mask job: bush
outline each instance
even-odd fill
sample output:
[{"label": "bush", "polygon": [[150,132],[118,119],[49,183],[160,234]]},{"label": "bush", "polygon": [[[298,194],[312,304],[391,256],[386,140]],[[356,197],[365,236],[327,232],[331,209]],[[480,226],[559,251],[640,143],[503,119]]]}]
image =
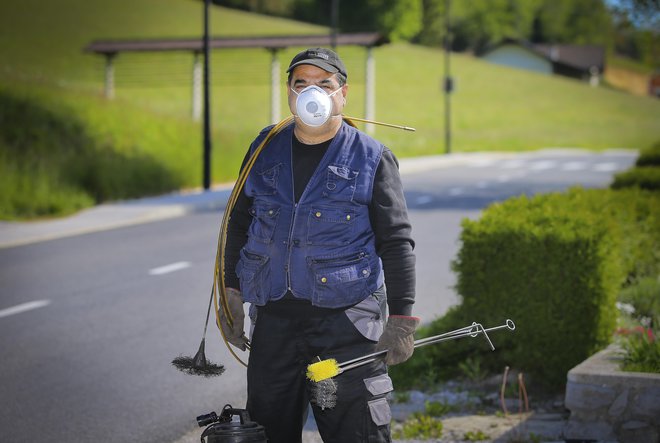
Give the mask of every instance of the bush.
[{"label": "bush", "polygon": [[648,148],[641,151],[639,156],[636,162],[636,166],[641,167],[656,166],[660,166],[660,140],[652,146]]},{"label": "bush", "polygon": [[479,370],[501,371],[506,364],[537,376],[552,389],[565,382],[566,371],[609,342],[616,320],[615,298],[623,285],[631,285],[645,275],[660,275],[660,195],[639,189],[613,190],[584,190],[576,188],[567,192],[511,199],[488,207],[478,221],[463,221],[462,247],[453,266],[458,275],[457,289],[464,303],[453,307],[442,317],[419,329],[417,337],[428,337],[460,328],[477,321],[487,327],[501,324],[510,316],[518,327],[514,333],[498,332],[491,337],[497,349],[496,353],[484,352],[490,349],[482,338],[460,340],[419,348],[408,362],[391,368],[390,373],[398,388],[426,388],[439,381],[465,374],[464,362],[479,361]]},{"label": "bush", "polygon": [[646,277],[640,279],[629,286],[622,290],[619,296],[619,301],[632,305],[634,309],[633,316],[638,321],[648,327],[657,329],[660,325],[660,282],[657,277]]},{"label": "bush", "polygon": [[610,187],[613,189],[619,189],[631,187],[637,187],[643,189],[655,191],[660,190],[660,166],[647,166],[645,167],[635,167],[615,175],[614,180]]},{"label": "bush", "polygon": [[650,329],[646,330],[642,329],[639,333],[634,333],[628,336],[623,342],[624,358],[622,369],[626,371],[639,372],[660,373],[660,340],[656,340]]},{"label": "bush", "polygon": [[604,219],[610,219],[621,233],[619,254],[626,277],[625,286],[633,283],[646,276],[655,276],[660,275],[660,194],[635,188],[615,191],[601,190],[588,191],[592,198],[584,199],[582,203],[589,211]]},{"label": "bush", "polygon": [[[486,349],[484,344],[476,344],[471,340],[466,338],[453,341],[435,344],[416,349],[411,359],[402,364],[391,367],[389,373],[397,389],[431,389],[440,381],[462,375],[458,363],[476,355],[481,351]],[[417,338],[434,336],[470,325],[474,319],[469,319],[460,305],[451,307],[443,316],[426,325],[422,325],[416,332]]]},{"label": "bush", "polygon": [[567,370],[608,344],[616,323],[615,299],[625,275],[619,255],[621,233],[612,219],[588,210],[591,205],[606,203],[600,194],[576,189],[564,194],[547,194],[531,198],[519,197],[491,206],[478,221],[464,220],[461,237],[462,247],[453,266],[458,275],[457,289],[463,300],[462,308],[486,325],[502,324],[506,318],[512,318],[517,326],[515,333],[498,335],[499,351],[497,355],[502,361],[539,377],[539,383],[555,387],[564,384]]},{"label": "bush", "polygon": [[438,438],[442,436],[443,425],[441,421],[433,417],[419,413],[414,413],[411,418],[408,419],[404,422],[401,430],[395,430],[392,437],[399,439],[399,438],[410,439],[417,438],[421,439]]}]

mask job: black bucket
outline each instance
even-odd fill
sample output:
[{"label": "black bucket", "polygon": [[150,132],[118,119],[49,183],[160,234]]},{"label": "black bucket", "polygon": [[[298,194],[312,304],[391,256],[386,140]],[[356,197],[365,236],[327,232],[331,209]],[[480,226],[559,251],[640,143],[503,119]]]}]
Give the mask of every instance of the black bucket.
[{"label": "black bucket", "polygon": [[[213,413],[198,417],[197,419],[200,426],[207,424],[211,420],[216,422],[208,426],[203,432],[201,436],[201,441],[208,443],[267,443],[265,428],[257,423],[250,420],[249,413],[245,410],[232,408],[229,405],[224,408],[220,418]],[[231,415],[238,415],[240,418],[240,422],[231,421]]]}]

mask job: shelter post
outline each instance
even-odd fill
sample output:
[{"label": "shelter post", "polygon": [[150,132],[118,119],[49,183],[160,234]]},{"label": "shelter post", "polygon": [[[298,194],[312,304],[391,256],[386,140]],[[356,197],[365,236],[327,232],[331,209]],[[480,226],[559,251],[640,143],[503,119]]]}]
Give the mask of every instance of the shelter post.
[{"label": "shelter post", "polygon": [[[375,120],[375,60],[373,54],[373,46],[367,46],[365,77],[365,118],[368,120]],[[365,132],[373,136],[376,127],[372,123],[367,123],[365,127]]]},{"label": "shelter post", "polygon": [[202,112],[202,66],[200,52],[194,50],[193,55],[192,85],[191,100],[192,98],[191,115],[192,119],[196,122],[200,121]]},{"label": "shelter post", "polygon": [[270,48],[271,56],[271,110],[270,115],[272,124],[277,124],[280,120],[280,90],[281,86],[280,69],[280,64],[278,56],[279,48]]},{"label": "shelter post", "polygon": [[105,73],[104,92],[105,98],[110,100],[114,99],[115,93],[114,67],[113,60],[117,53],[105,53]]}]

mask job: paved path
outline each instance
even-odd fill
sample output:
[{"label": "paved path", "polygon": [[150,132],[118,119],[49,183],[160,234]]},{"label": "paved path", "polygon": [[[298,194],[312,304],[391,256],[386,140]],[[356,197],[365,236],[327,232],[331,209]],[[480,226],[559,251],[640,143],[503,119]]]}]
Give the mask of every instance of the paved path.
[{"label": "paved path", "polygon": [[[37,242],[155,221],[179,216],[188,213],[221,208],[225,207],[232,185],[223,185],[206,192],[199,190],[173,193],[161,196],[121,202],[103,204],[80,212],[72,216],[59,219],[28,222],[12,222],[0,221],[0,248],[4,248],[29,244]],[[499,162],[502,168],[510,173],[493,178],[492,183],[484,180],[473,181],[470,185],[475,189],[483,190],[494,184],[506,182],[521,176],[520,172],[527,158],[541,154],[553,157],[583,155],[590,151],[559,149],[550,149],[528,153],[469,153],[419,157],[401,160],[401,173],[405,177],[419,173],[427,173],[457,166],[468,166],[472,168],[483,168]],[[560,163],[548,159],[528,164],[532,171],[547,171],[555,168],[563,172],[572,171],[576,173],[584,172],[587,166],[583,161],[564,161]],[[430,204],[434,199],[428,195],[415,193],[414,199],[409,199],[409,205],[418,207]],[[467,187],[455,186],[447,190],[447,197],[459,197],[466,193]],[[607,152],[634,159],[638,153],[631,150],[611,150]],[[617,166],[606,161],[595,166],[603,172],[613,172]]]}]

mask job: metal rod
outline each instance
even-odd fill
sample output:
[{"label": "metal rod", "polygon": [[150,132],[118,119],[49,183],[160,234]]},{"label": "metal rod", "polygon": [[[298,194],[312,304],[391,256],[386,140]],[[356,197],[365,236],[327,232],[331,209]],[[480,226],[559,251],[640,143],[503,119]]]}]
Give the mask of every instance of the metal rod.
[{"label": "metal rod", "polygon": [[360,122],[369,123],[400,129],[408,131],[415,132],[416,130],[415,128],[406,126],[399,125],[380,122],[372,120],[364,119],[355,117],[347,116],[343,116],[346,118]]},{"label": "metal rod", "polygon": [[[444,341],[467,337],[475,337],[480,334],[484,334],[492,350],[495,349],[487,333],[493,331],[503,329],[515,330],[515,324],[511,319],[507,319],[505,324],[498,326],[485,329],[481,324],[475,323],[469,326],[445,333],[434,336],[421,339],[414,341],[414,347],[416,348]],[[339,364],[340,372],[354,368],[374,361],[379,357],[387,353],[387,349],[356,358]]]}]

